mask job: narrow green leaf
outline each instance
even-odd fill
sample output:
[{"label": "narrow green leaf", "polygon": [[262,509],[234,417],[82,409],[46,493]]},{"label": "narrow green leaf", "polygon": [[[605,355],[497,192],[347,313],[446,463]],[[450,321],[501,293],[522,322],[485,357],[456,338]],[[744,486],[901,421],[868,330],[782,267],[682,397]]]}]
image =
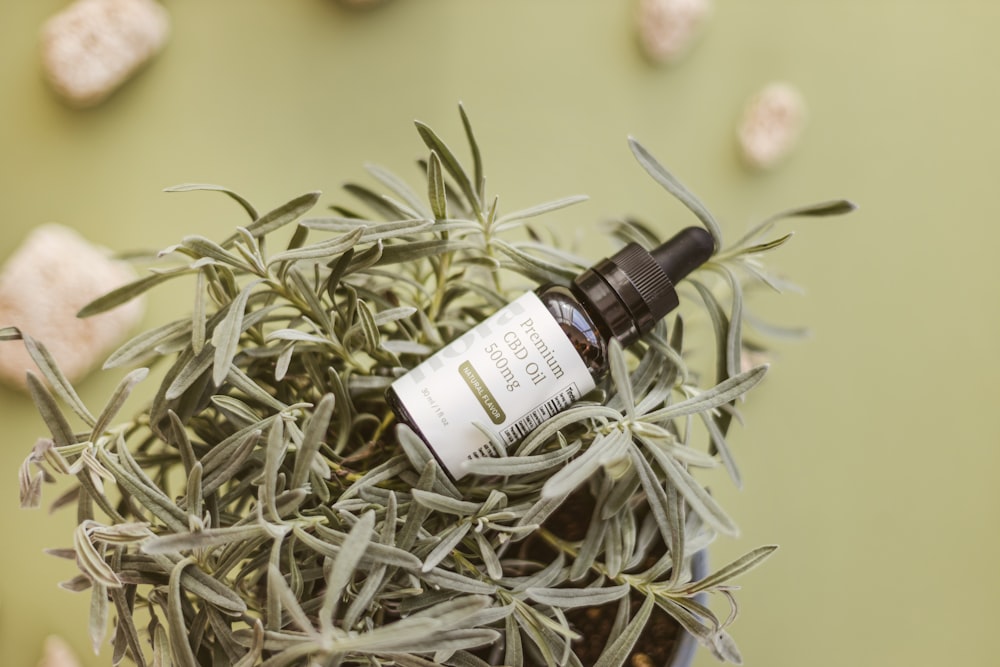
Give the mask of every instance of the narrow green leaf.
[{"label": "narrow green leaf", "polygon": [[635,139],[629,137],[629,146],[637,160],[650,176],[688,208],[703,224],[710,233],[715,241],[715,246],[717,250],[722,246],[722,234],[719,225],[703,203],[682,184]]},{"label": "narrow green leaf", "polygon": [[21,509],[37,509],[41,504],[42,484],[45,478],[45,473],[40,470],[32,474],[32,467],[37,461],[33,453],[27,457],[19,468],[19,500]]},{"label": "narrow green leaf", "polygon": [[507,228],[511,223],[539,216],[565,208],[588,200],[590,198],[585,195],[575,195],[562,198],[510,213],[500,216],[496,221],[494,227],[497,231]]},{"label": "narrow green leaf", "polygon": [[699,581],[693,582],[682,589],[685,594],[694,594],[702,591],[706,591],[725,584],[729,581],[757,567],[773,554],[778,549],[777,545],[768,545],[754,549]]},{"label": "narrow green leaf", "polygon": [[466,517],[473,516],[479,512],[481,504],[469,501],[466,501],[419,489],[413,489],[411,492],[415,501],[421,505],[435,511],[453,515],[460,517]]},{"label": "narrow green leaf", "polygon": [[295,594],[288,585],[278,566],[272,562],[267,567],[267,577],[270,591],[276,592],[280,599],[283,611],[289,616],[293,625],[308,636],[317,637],[318,635]]},{"label": "narrow green leaf", "polygon": [[386,222],[379,223],[339,217],[326,218],[306,219],[301,224],[306,227],[325,231],[345,233],[359,228],[363,231],[358,243],[371,243],[379,240],[408,238],[425,231],[430,231],[432,226],[436,232],[442,227],[451,223],[436,224],[432,219],[391,219]]},{"label": "narrow green leaf", "polygon": [[190,320],[191,328],[191,337],[190,342],[192,350],[196,355],[202,351],[206,342],[206,331],[207,315],[206,311],[207,289],[207,279],[204,271],[199,271],[196,277],[196,285]]},{"label": "narrow green leaf", "polygon": [[686,522],[687,514],[687,505],[678,489],[672,486],[664,490],[666,494],[668,518],[671,571],[670,584],[676,584],[682,575],[687,546]]},{"label": "narrow green leaf", "polygon": [[229,305],[226,316],[213,331],[212,342],[215,349],[213,361],[213,382],[217,387],[225,381],[237,351],[247,302],[253,290],[260,281],[255,280],[243,288],[236,299]]},{"label": "narrow green leaf", "polygon": [[743,395],[755,386],[762,380],[768,369],[767,364],[749,370],[732,377],[705,391],[682,401],[670,405],[642,416],[637,419],[655,423],[677,418],[700,412],[712,410],[728,403]]},{"label": "narrow green leaf", "polygon": [[253,206],[244,198],[233,191],[221,186],[209,184],[181,184],[173,187],[166,188],[165,192],[211,191],[221,192],[236,201],[247,213],[251,220],[255,220],[259,217]]},{"label": "narrow green leaf", "polygon": [[683,527],[678,520],[678,515],[667,492],[639,447],[633,444],[630,448],[631,457],[647,499],[650,510],[656,520],[656,524],[665,544],[669,545],[674,562],[679,562],[683,557]]},{"label": "narrow green leaf", "polygon": [[211,397],[211,402],[236,425],[241,428],[248,426],[259,424],[260,416],[245,402],[232,396],[219,394]]},{"label": "narrow green leaf", "polygon": [[399,197],[415,214],[413,217],[422,218],[428,218],[431,214],[426,205],[414,191],[405,182],[390,171],[374,164],[366,164],[366,170],[395,195]]},{"label": "narrow green leaf", "polygon": [[[182,588],[223,612],[232,616],[239,616],[247,611],[246,602],[232,589],[230,585],[207,574],[198,567],[194,566],[182,571],[180,575],[180,582]],[[182,559],[165,554],[152,554],[150,558],[162,572],[173,572]],[[190,564],[190,559],[185,559]]]},{"label": "narrow green leaf", "polygon": [[524,661],[524,653],[521,638],[521,633],[517,621],[517,617],[512,614],[505,619],[505,640],[504,663],[513,667],[523,667]]},{"label": "narrow green leaf", "polygon": [[553,498],[567,495],[588,480],[600,468],[622,457],[626,451],[625,446],[629,440],[629,435],[617,428],[606,434],[599,434],[585,451],[550,477],[543,485],[541,493],[542,498]]},{"label": "narrow green leaf", "polygon": [[481,153],[476,139],[474,135],[472,125],[463,105],[459,103],[459,112],[467,140],[473,160],[474,174],[474,185],[480,194],[480,198],[484,196],[485,178]]},{"label": "narrow green leaf", "polygon": [[287,261],[320,260],[333,261],[343,253],[353,248],[363,236],[365,231],[365,227],[358,227],[340,236],[313,244],[285,251],[271,257],[268,262],[268,266]]},{"label": "narrow green leaf", "polygon": [[397,211],[385,201],[383,197],[369,188],[365,186],[353,183],[348,183],[342,186],[348,192],[357,198],[386,220],[393,220],[397,215]]},{"label": "narrow green leaf", "polygon": [[444,239],[433,239],[431,240],[393,245],[386,245],[382,251],[381,258],[378,265],[383,266],[413,261],[450,252],[476,249],[472,242]]},{"label": "narrow green leaf", "polygon": [[729,316],[729,325],[726,341],[726,364],[728,377],[733,377],[740,372],[742,365],[741,361],[742,357],[743,288],[739,280],[730,268],[721,264],[715,264],[716,268],[729,283],[731,294],[731,308]]},{"label": "narrow green leaf", "polygon": [[503,577],[503,566],[497,553],[490,541],[481,531],[473,531],[472,534],[487,574],[490,578],[496,581]]},{"label": "narrow green leaf", "polygon": [[449,147],[424,123],[416,120],[415,125],[420,136],[427,148],[437,153],[445,170],[454,178],[476,216],[482,216],[482,207],[479,196],[468,175]]},{"label": "narrow green leaf", "polygon": [[573,406],[551,417],[529,434],[516,450],[517,455],[526,456],[543,445],[560,430],[578,422],[584,422],[591,419],[596,420],[620,421],[622,416],[620,412],[603,405],[588,404]]},{"label": "narrow green leaf", "polygon": [[719,456],[732,481],[737,488],[742,488],[742,477],[725,437],[712,414],[704,412],[699,412],[698,414],[706,428],[708,432],[715,451]]},{"label": "narrow green leaf", "polygon": [[620,667],[624,664],[650,619],[654,606],[654,599],[653,595],[647,595],[634,618],[628,623],[623,632],[614,638],[605,648],[592,667]]},{"label": "narrow green leaf", "polygon": [[[690,279],[687,281],[696,288],[703,301],[713,327],[715,340],[716,382],[721,382],[729,377],[727,357],[730,323],[727,315],[718,300],[709,288],[697,280]],[[728,431],[732,418],[731,412],[725,411],[714,417],[720,431],[724,436]]]},{"label": "narrow green leaf", "polygon": [[656,604],[675,619],[685,630],[705,643],[709,643],[713,634],[716,630],[717,622],[711,615],[703,616],[690,608],[698,605],[692,600],[682,598],[678,599],[662,596],[656,599]]},{"label": "narrow green leaf", "polygon": [[714,498],[690,474],[687,470],[672,458],[658,449],[653,449],[653,454],[670,481],[678,491],[687,501],[693,511],[722,534],[733,537],[738,536],[739,530],[734,522],[725,512]]},{"label": "narrow green leaf", "polygon": [[138,667],[146,667],[147,663],[143,649],[133,617],[134,611],[134,599],[130,604],[130,599],[122,589],[110,589],[109,593],[116,610],[116,650],[118,646],[117,638],[120,637],[122,649],[116,652],[117,660],[112,659],[112,664],[117,666],[125,655],[125,648],[127,647],[129,656]]},{"label": "narrow green leaf", "polygon": [[179,554],[197,549],[206,549],[241,542],[245,542],[268,536],[268,532],[262,525],[239,525],[193,532],[182,532],[166,534],[149,540],[142,545],[142,552],[149,554]]},{"label": "narrow green leaf", "polygon": [[[422,561],[411,553],[399,547],[393,547],[376,542],[370,542],[366,549],[362,561],[368,564],[378,564],[382,563],[413,572],[419,571]],[[321,527],[316,528],[317,535],[311,534],[299,526],[295,526],[293,530],[295,537],[305,545],[319,554],[334,559],[338,557],[343,543],[347,535],[341,532]]]},{"label": "narrow green leaf", "polygon": [[264,644],[264,630],[263,625],[259,619],[254,619],[252,629],[252,642],[250,647],[241,659],[232,665],[235,667],[252,667],[257,664],[261,657]]},{"label": "narrow green leaf", "polygon": [[433,586],[439,586],[451,591],[479,595],[492,595],[496,593],[497,586],[442,568],[436,568],[428,572],[423,572],[419,574],[420,579]]},{"label": "narrow green leaf", "polygon": [[268,435],[265,452],[264,473],[261,485],[262,503],[272,521],[279,521],[281,517],[276,508],[276,500],[278,492],[278,478],[281,466],[285,456],[290,438],[284,428],[284,420],[279,418],[272,422]]},{"label": "narrow green leaf", "polygon": [[627,417],[630,421],[635,415],[635,397],[626,360],[621,344],[616,338],[612,338],[608,350],[608,356],[611,378]]},{"label": "narrow green leaf", "polygon": [[164,627],[161,623],[151,623],[149,633],[151,636],[153,648],[153,667],[174,667],[170,657],[170,648],[168,635]]},{"label": "narrow green leaf", "polygon": [[193,558],[185,558],[174,566],[169,577],[167,597],[167,610],[168,624],[170,628],[170,637],[171,657],[178,667],[197,667],[198,663],[189,643],[188,625],[184,617],[182,602],[184,595],[181,585],[181,575],[186,567],[195,563]]},{"label": "narrow green leaf", "polygon": [[250,264],[226,250],[221,246],[208,238],[192,235],[184,238],[179,246],[186,249],[199,258],[209,258],[227,265],[231,266],[239,271],[246,271],[253,272]]},{"label": "narrow green leaf", "polygon": [[621,585],[596,588],[528,588],[524,594],[539,603],[565,609],[584,607],[599,606],[619,599],[628,594],[631,588],[629,584],[621,584]]},{"label": "narrow green leaf", "polygon": [[307,278],[298,265],[289,265],[286,274],[298,295],[305,301],[307,308],[302,309],[303,314],[319,325],[324,331],[331,332],[334,328],[330,316],[320,298],[317,290],[319,286]]},{"label": "narrow green leaf", "polygon": [[345,538],[326,578],[326,589],[323,594],[323,603],[320,616],[321,622],[327,623],[336,616],[336,609],[345,589],[350,585],[372,538],[375,521],[375,512],[369,511],[363,514]]},{"label": "narrow green leaf", "polygon": [[76,553],[78,565],[84,573],[88,575],[95,584],[104,587],[120,588],[122,584],[121,580],[94,545],[90,537],[90,530],[98,524],[92,521],[85,521],[77,526],[73,534],[73,547]]},{"label": "narrow green leaf", "polygon": [[[114,475],[117,484],[134,497],[147,510],[173,531],[184,531],[187,527],[187,518],[176,505],[165,496],[160,489],[140,478],[128,467],[119,463],[104,448],[98,448],[96,453],[99,462]],[[122,448],[122,453],[127,452],[127,448]]]},{"label": "narrow green leaf", "polygon": [[111,422],[120,410],[136,385],[147,377],[149,370],[145,368],[140,368],[129,372],[116,388],[108,402],[93,426],[90,440],[95,441],[109,427]]},{"label": "narrow green leaf", "polygon": [[[311,192],[299,196],[254,220],[246,229],[253,237],[260,238],[296,220],[315,205],[319,198],[321,192]],[[220,245],[224,248],[230,247],[240,238],[239,233],[231,236]]]},{"label": "narrow green leaf", "polygon": [[253,235],[248,228],[242,227],[237,227],[237,234],[239,238],[233,246],[241,257],[246,261],[251,273],[263,276],[267,274],[265,263],[263,256],[264,237],[259,238]]},{"label": "narrow green leaf", "polygon": [[733,638],[725,630],[721,630],[712,637],[711,649],[714,655],[719,659],[732,664],[739,665],[743,664],[743,658]]},{"label": "narrow green leaf", "polygon": [[157,348],[183,336],[187,333],[191,325],[191,319],[183,318],[141,333],[125,342],[110,355],[104,363],[103,369],[107,370],[129,364],[146,357],[155,355]]},{"label": "narrow green leaf", "polygon": [[595,564],[599,555],[603,551],[607,552],[612,546],[608,535],[615,529],[612,525],[613,519],[606,521],[599,520],[601,510],[600,506],[606,494],[611,482],[607,477],[599,478],[600,490],[595,495],[596,504],[586,521],[586,533],[579,547],[578,552],[571,565],[568,577],[571,581],[579,581],[584,578]]},{"label": "narrow green leaf", "polygon": [[363,335],[365,343],[365,352],[373,353],[379,348],[381,336],[371,310],[363,300],[359,299],[357,305],[357,322]]},{"label": "narrow green leaf", "polygon": [[76,437],[72,428],[61,411],[55,399],[40,379],[30,371],[25,375],[29,392],[42,418],[50,432],[56,445],[63,446],[76,443]]},{"label": "narrow green leaf", "polygon": [[189,473],[188,478],[185,497],[191,530],[195,530],[203,526],[202,520],[204,508],[203,476],[204,468],[200,462],[196,462]]},{"label": "narrow green leaf", "polygon": [[501,458],[484,458],[468,460],[464,464],[466,472],[491,476],[495,475],[504,476],[524,475],[542,472],[563,466],[567,461],[577,454],[583,444],[578,439],[571,444],[539,455],[519,456],[509,456]]},{"label": "narrow green leaf", "polygon": [[186,267],[179,268],[158,273],[154,273],[119,287],[95,299],[86,305],[77,313],[77,317],[86,318],[112,309],[136,298],[158,284],[163,283],[175,277],[198,270]]},{"label": "narrow green leaf", "polygon": [[172,378],[169,372],[159,390],[166,401],[173,401],[179,399],[205,375],[211,366],[216,352],[214,347],[205,346],[199,353],[195,354],[190,350],[182,351],[171,370],[174,371]]},{"label": "narrow green leaf", "polygon": [[471,528],[471,523],[467,522],[464,522],[454,525],[445,531],[444,536],[436,536],[441,540],[428,555],[425,559],[422,568],[422,572],[429,572],[439,565],[444,559],[448,557],[457,546],[466,536]]},{"label": "narrow green leaf", "polygon": [[576,269],[560,265],[528,252],[518,246],[500,239],[494,239],[493,243],[495,247],[512,260],[509,267],[527,276],[540,282],[551,282],[566,285],[579,273]]},{"label": "narrow green leaf", "polygon": [[32,359],[55,393],[82,419],[90,426],[94,425],[96,420],[84,404],[46,347],[41,343],[22,331],[22,337],[27,350]]},{"label": "narrow green leaf", "polygon": [[762,243],[748,247],[739,254],[748,255],[758,254],[775,249],[783,245],[795,235],[791,232],[783,236],[777,238],[768,242]]},{"label": "narrow green leaf", "polygon": [[432,150],[430,156],[427,169],[428,191],[428,196],[433,214],[436,220],[442,220],[447,219],[448,215],[447,206],[447,194],[443,176],[441,162],[436,152]]},{"label": "narrow green leaf", "polygon": [[334,393],[326,393],[313,411],[305,425],[302,442],[297,451],[290,484],[290,488],[300,488],[307,480],[309,471],[321,447],[325,442],[326,434],[330,424],[336,402]]},{"label": "narrow green leaf", "polygon": [[95,582],[91,590],[90,612],[89,619],[89,634],[94,652],[98,654],[106,638],[109,615],[108,592],[106,586]]},{"label": "narrow green leaf", "polygon": [[822,202],[789,209],[770,216],[752,228],[734,244],[732,248],[739,248],[751,242],[756,238],[769,230],[778,222],[785,219],[796,217],[823,217],[849,214],[858,208],[856,204],[848,200],[842,199],[835,199]]}]

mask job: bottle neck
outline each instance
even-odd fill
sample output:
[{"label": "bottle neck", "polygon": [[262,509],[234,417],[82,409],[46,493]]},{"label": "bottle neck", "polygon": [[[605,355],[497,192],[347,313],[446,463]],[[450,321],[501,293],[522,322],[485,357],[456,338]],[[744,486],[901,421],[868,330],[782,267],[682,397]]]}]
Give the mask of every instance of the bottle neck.
[{"label": "bottle neck", "polygon": [[640,334],[635,322],[614,290],[592,269],[588,269],[574,280],[571,289],[599,328],[606,336],[616,338],[623,346],[627,346],[639,338]]},{"label": "bottle neck", "polygon": [[634,280],[615,259],[623,255],[619,252],[615,257],[603,260],[577,277],[571,286],[574,292],[596,321],[624,346],[628,346],[653,328],[657,322],[678,305],[678,297],[669,279],[660,271],[655,281]]}]

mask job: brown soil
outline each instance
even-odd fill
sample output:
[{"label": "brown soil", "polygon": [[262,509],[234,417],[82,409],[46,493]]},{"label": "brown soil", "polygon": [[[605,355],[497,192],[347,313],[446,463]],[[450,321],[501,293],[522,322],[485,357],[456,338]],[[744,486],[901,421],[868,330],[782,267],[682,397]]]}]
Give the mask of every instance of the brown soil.
[{"label": "brown soil", "polygon": [[[673,618],[658,608],[654,608],[653,614],[632,651],[626,664],[630,667],[664,667],[671,658],[684,631]],[[567,612],[567,617],[575,631],[581,635],[581,639],[574,643],[573,650],[584,666],[589,666],[594,664],[607,644],[617,611],[618,602],[596,607],[576,609]],[[593,510],[593,500],[587,492],[578,492],[569,498],[545,523],[546,528],[565,540],[576,541],[584,538]],[[543,562],[549,562],[554,556],[552,548],[541,540],[529,539],[525,541],[525,556],[538,558]],[[631,601],[631,612],[634,617],[643,600],[641,596],[633,594]]]}]

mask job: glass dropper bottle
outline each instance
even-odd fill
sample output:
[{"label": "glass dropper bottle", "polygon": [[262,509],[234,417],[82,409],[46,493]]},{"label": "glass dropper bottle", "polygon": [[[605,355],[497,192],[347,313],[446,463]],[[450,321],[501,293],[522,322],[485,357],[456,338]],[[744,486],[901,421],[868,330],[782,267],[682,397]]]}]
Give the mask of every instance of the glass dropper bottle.
[{"label": "glass dropper bottle", "polygon": [[674,285],[710,258],[715,249],[712,236],[703,228],[687,227],[651,252],[634,242],[580,274],[569,286],[547,285],[522,295],[393,382],[385,395],[399,422],[408,425],[425,443],[452,480],[465,476],[465,460],[498,455],[485,429],[508,448],[519,441],[548,418],[565,409],[593,389],[608,370],[607,350],[612,338],[628,347],[680,304]]}]

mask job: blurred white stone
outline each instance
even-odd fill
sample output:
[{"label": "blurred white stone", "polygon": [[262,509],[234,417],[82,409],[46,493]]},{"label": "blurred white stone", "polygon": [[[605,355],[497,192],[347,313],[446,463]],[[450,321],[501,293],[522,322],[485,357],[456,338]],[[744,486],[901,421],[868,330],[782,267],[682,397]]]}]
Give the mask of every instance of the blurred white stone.
[{"label": "blurred white stone", "polygon": [[[76,318],[76,313],[92,300],[134,279],[137,275],[128,264],[110,259],[107,251],[88,242],[73,230],[59,225],[44,225],[33,231],[0,270],[0,326],[15,326],[46,346],[70,381],[78,380],[98,364],[124,340],[143,315],[142,300],[134,300],[110,311],[85,319]],[[24,388],[26,370],[38,372],[21,341],[0,342],[0,380],[13,386]]]},{"label": "blurred white stone", "polygon": [[81,667],[81,664],[76,657],[67,643],[62,638],[52,635],[46,638],[43,648],[43,655],[37,664],[37,667]]},{"label": "blurred white stone", "polygon": [[169,17],[163,6],[153,0],[78,0],[45,22],[41,34],[41,47],[44,73],[57,93],[75,106],[91,106],[103,100],[163,47],[169,32]]},{"label": "blurred white stone", "polygon": [[641,47],[648,58],[657,63],[674,63],[683,57],[697,41],[707,23],[712,10],[712,0],[640,0],[638,14],[638,32]]},{"label": "blurred white stone", "polygon": [[767,169],[782,161],[797,145],[806,121],[806,105],[803,97],[794,86],[783,82],[774,82],[764,87],[748,101],[737,129],[737,133],[740,150],[747,163],[756,168]]}]

